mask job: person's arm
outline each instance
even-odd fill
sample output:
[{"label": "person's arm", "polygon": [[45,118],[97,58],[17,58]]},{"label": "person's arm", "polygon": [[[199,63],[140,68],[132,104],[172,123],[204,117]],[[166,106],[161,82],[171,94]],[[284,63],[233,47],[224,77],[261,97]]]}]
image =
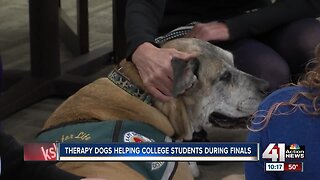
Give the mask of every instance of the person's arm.
[{"label": "person's arm", "polygon": [[162,20],[165,7],[166,3],[166,0],[128,0],[126,5],[125,26],[125,30],[127,45],[127,57],[131,56],[138,46],[145,42],[153,43],[156,36],[157,36],[159,27]]},{"label": "person's arm", "polygon": [[[264,162],[261,158],[259,161],[249,162],[245,162],[245,176],[246,180],[273,180],[278,179],[276,173],[272,172],[265,172],[264,167]],[[260,158],[262,157],[262,153],[268,144],[267,142],[268,136],[266,136],[266,132],[265,131],[262,131],[258,132],[249,132],[249,133],[247,141],[250,142],[259,142],[260,146]]]},{"label": "person's arm", "polygon": [[82,178],[82,177],[74,175],[57,168],[54,164],[46,162],[25,162],[23,159],[23,147],[11,136],[5,133],[0,130],[0,144],[1,168],[1,172],[0,179],[41,179],[59,179],[74,180],[78,180]]},{"label": "person's arm", "polygon": [[167,101],[172,98],[173,72],[171,65],[171,60],[174,58],[178,58],[184,60],[191,59],[194,55],[181,52],[174,49],[161,49],[154,45],[154,40],[158,33],[158,30],[163,16],[165,5],[165,0],[128,0],[126,10],[125,27],[127,43],[127,59],[131,59],[137,68],[145,89],[156,98],[163,101]]},{"label": "person's arm", "polygon": [[224,20],[229,30],[230,37],[228,38],[231,40],[257,35],[268,31],[278,26],[303,18],[311,17],[316,18],[314,17],[320,16],[320,0],[278,0],[277,2],[270,6],[260,9],[255,12],[250,13],[238,16],[228,19]]},{"label": "person's arm", "polygon": [[[269,133],[268,128],[265,128],[257,132],[251,131],[249,131],[247,138],[247,142],[254,143],[259,143],[260,148],[259,153],[260,159],[259,161],[247,162],[244,163],[245,167],[245,176],[246,180],[273,180],[278,179],[276,173],[274,172],[265,172],[264,167],[265,160],[262,158],[262,154],[268,145],[270,141],[269,137],[270,137]],[[254,118],[253,122],[255,123],[251,123],[251,128],[256,130],[261,128],[263,125],[263,123],[259,123],[262,121],[262,118],[265,114],[265,110],[269,109],[274,100],[267,97],[260,105],[257,112],[259,114]]]},{"label": "person's arm", "polygon": [[311,17],[312,18],[320,16],[320,0],[279,0],[270,6],[265,7],[257,10],[257,11],[233,17],[229,19],[225,19],[218,22],[200,23],[196,24],[192,30],[185,37],[192,37],[207,41],[223,41],[234,40],[257,35],[264,33],[273,29],[281,25],[303,18]]},{"label": "person's arm", "polygon": [[[274,180],[278,179],[277,174],[278,173],[272,172],[265,172],[265,169],[264,164],[266,161],[262,158],[262,154],[270,142],[269,139],[270,135],[268,134],[269,132],[267,128],[257,132],[251,131],[249,131],[247,139],[247,142],[259,143],[259,149],[260,147],[259,153],[260,159],[259,161],[247,162],[244,163],[245,167],[245,176],[246,180],[258,180],[256,179],[263,180]],[[261,128],[262,124],[260,123],[262,118],[258,116],[252,121],[258,123],[256,124],[252,124],[251,128],[256,129],[257,129]],[[269,108],[270,106],[269,105],[271,101],[267,99],[260,105],[259,110],[264,110]],[[265,112],[261,112],[262,117],[264,114],[265,116]]]}]

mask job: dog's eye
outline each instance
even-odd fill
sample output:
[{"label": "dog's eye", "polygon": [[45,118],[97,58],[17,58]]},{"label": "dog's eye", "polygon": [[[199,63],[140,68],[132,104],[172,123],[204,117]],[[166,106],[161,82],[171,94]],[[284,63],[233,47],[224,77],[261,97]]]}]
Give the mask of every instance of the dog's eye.
[{"label": "dog's eye", "polygon": [[228,71],[227,71],[223,73],[219,80],[222,81],[230,81],[231,79],[232,74]]}]

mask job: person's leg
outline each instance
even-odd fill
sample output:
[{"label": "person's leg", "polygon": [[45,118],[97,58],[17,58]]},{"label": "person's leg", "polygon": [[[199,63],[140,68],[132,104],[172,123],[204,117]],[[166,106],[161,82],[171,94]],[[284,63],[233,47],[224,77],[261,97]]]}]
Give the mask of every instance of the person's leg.
[{"label": "person's leg", "polygon": [[320,22],[315,19],[305,19],[294,22],[287,25],[283,27],[277,29],[269,33],[265,41],[267,43],[285,59],[289,65],[291,73],[294,75],[304,72],[305,66],[314,56],[314,50],[317,44],[320,43]]},{"label": "person's leg", "polygon": [[232,52],[234,56],[234,63],[237,68],[245,72],[268,81],[270,86],[270,91],[274,90],[278,88],[282,85],[289,82],[290,78],[290,71],[288,66],[284,59],[276,52],[268,46],[256,40],[252,39],[246,39],[240,40],[235,42],[224,47]]}]

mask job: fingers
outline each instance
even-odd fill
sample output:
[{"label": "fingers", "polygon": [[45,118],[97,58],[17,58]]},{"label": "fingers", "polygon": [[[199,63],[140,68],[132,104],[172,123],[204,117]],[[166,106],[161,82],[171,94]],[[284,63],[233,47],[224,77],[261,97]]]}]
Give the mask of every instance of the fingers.
[{"label": "fingers", "polygon": [[[159,65],[154,68],[149,69],[145,66],[140,66],[139,71],[140,76],[144,85],[144,86],[149,93],[156,98],[162,101],[167,101],[172,98],[173,75],[172,69],[170,65],[169,63],[170,69],[165,66],[164,67]],[[145,67],[143,68],[140,67]]]},{"label": "fingers", "polygon": [[145,88],[152,95],[156,98],[162,101],[166,101],[170,100],[172,95],[173,81],[173,70],[171,64],[171,59],[176,58],[184,60],[189,60],[197,55],[194,53],[189,53],[181,52],[177,50],[172,48],[164,49],[160,49],[151,45],[147,43],[143,43],[145,44],[140,45],[135,52],[132,57],[132,61],[136,66]]},{"label": "fingers", "polygon": [[[152,81],[144,83],[148,86],[151,86],[156,88],[158,90],[163,94],[167,96],[172,96],[172,79],[167,76],[165,77],[155,77],[151,79]],[[165,75],[164,73],[163,76]]]},{"label": "fingers", "polygon": [[189,53],[179,51],[175,49],[172,50],[175,51],[172,55],[175,59],[176,58],[183,60],[189,60],[198,56],[198,53],[197,52],[193,52]]},{"label": "fingers", "polygon": [[[165,73],[161,73],[163,74],[158,74],[159,76],[152,76],[147,79],[144,83],[147,91],[152,95],[158,99],[162,101],[166,101],[172,98],[172,88],[173,80],[167,76],[166,77]],[[159,77],[160,75],[162,77]]]},{"label": "fingers", "polygon": [[230,37],[229,30],[226,24],[219,22],[213,21],[215,22],[204,23],[200,23],[196,24],[193,28],[185,37],[191,38],[195,38],[200,39],[206,41],[224,41],[229,40]]},{"label": "fingers", "polygon": [[168,96],[162,93],[162,92],[155,88],[151,86],[147,87],[146,87],[149,93],[153,95],[151,96],[153,96],[158,99],[165,102],[166,101],[168,101],[172,99],[173,98],[172,96]]},{"label": "fingers", "polygon": [[198,24],[197,24],[193,27],[189,33],[184,36],[187,38],[197,38],[201,32],[202,30],[203,25],[204,24],[200,23]]}]

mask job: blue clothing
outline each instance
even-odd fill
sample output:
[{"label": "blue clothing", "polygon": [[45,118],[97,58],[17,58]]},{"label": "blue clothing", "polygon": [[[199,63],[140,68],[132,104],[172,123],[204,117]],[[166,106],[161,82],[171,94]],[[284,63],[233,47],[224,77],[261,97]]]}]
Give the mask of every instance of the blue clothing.
[{"label": "blue clothing", "polygon": [[[305,146],[305,159],[298,159],[292,162],[303,162],[303,172],[264,172],[264,162],[272,162],[269,160],[263,160],[261,157],[259,162],[245,162],[245,174],[247,180],[255,180],[278,179],[287,180],[302,179],[306,180],[313,179],[319,179],[320,175],[320,116],[309,115],[298,109],[297,111],[288,115],[273,115],[268,124],[263,130],[256,132],[249,132],[247,141],[252,142],[256,142],[260,143],[260,158],[263,152],[270,143],[284,143],[287,145],[296,144]],[[311,90],[300,86],[296,86],[292,87],[286,87],[274,92],[265,99],[260,105],[259,110],[268,110],[274,103],[281,102],[288,102],[297,92],[311,92]],[[304,97],[302,97],[296,102],[311,105],[311,101]],[[286,106],[280,106],[279,111],[285,112],[293,108],[292,107]],[[255,118],[254,121],[257,122],[261,121],[261,118]],[[259,126],[253,126],[253,128],[257,128]]]}]

